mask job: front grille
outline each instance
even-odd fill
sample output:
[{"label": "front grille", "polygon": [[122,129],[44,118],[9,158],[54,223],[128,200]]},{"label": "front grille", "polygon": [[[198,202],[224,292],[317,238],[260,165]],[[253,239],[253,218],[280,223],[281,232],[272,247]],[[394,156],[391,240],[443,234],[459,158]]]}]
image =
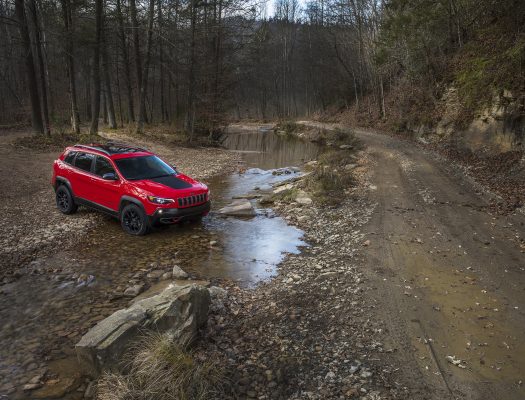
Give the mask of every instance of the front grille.
[{"label": "front grille", "polygon": [[193,206],[202,203],[206,201],[206,194],[204,193],[202,194],[194,195],[178,199],[178,206],[180,207],[184,207]]}]

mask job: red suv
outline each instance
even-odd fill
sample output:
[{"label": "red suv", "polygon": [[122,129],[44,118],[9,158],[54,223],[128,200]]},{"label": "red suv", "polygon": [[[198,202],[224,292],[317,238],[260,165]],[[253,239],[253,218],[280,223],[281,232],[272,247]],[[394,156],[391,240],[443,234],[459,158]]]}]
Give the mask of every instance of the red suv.
[{"label": "red suv", "polygon": [[119,219],[124,230],[131,235],[145,235],[151,226],[159,224],[171,224],[186,220],[199,219],[210,211],[209,191],[207,186],[189,177],[177,172],[175,168],[169,165],[154,154],[144,149],[115,142],[105,144],[77,145],[67,148],[54,163],[53,170],[52,184],[55,190],[57,207],[63,214],[73,214],[81,204],[102,211]]}]

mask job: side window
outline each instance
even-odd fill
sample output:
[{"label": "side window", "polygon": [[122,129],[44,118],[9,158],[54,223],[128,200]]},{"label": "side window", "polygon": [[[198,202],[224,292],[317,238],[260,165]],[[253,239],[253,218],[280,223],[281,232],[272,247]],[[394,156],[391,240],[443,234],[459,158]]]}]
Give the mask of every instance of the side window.
[{"label": "side window", "polygon": [[69,164],[73,164],[73,159],[74,161],[75,155],[78,153],[75,151],[69,151],[65,158],[64,157],[64,162],[65,162]]},{"label": "side window", "polygon": [[95,164],[95,168],[94,173],[97,175],[102,177],[104,174],[109,173],[115,173],[114,169],[109,161],[105,157],[97,156],[96,159]]},{"label": "side window", "polygon": [[78,168],[88,172],[90,172],[91,168],[91,165],[94,158],[93,154],[79,152],[75,159],[75,161],[74,165]]}]

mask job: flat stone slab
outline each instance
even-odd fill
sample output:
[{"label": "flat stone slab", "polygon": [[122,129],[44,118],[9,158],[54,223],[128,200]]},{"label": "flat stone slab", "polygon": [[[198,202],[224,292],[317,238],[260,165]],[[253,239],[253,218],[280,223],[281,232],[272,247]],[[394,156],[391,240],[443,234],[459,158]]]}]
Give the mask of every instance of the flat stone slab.
[{"label": "flat stone slab", "polygon": [[76,353],[83,370],[91,376],[96,377],[104,370],[119,370],[125,353],[133,343],[142,335],[149,331],[168,334],[172,337],[174,342],[183,345],[189,344],[195,337],[199,328],[206,323],[210,301],[210,293],[205,287],[193,284],[187,285],[170,285],[158,295],[135,302],[128,308],[119,310],[100,322],[87,332],[76,345]]},{"label": "flat stone slab", "polygon": [[249,200],[245,199],[237,199],[227,206],[222,208],[218,212],[219,214],[227,216],[244,217],[252,217],[256,215],[255,209]]}]

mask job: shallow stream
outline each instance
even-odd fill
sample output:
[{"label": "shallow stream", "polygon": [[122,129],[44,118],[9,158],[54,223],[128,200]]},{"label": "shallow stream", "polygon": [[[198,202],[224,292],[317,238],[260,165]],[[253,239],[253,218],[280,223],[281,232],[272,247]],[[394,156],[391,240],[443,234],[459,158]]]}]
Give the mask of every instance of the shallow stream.
[{"label": "shallow stream", "polygon": [[[72,249],[56,249],[55,253],[32,263],[33,273],[25,275],[13,283],[3,286],[0,295],[0,340],[3,345],[0,349],[0,395],[9,394],[15,398],[25,398],[20,388],[32,378],[47,370],[46,379],[56,374],[58,381],[52,395],[58,394],[81,375],[74,369],[74,345],[91,326],[114,311],[127,305],[130,299],[118,295],[138,276],[144,278],[145,272],[153,268],[167,269],[176,263],[196,279],[229,279],[238,281],[242,285],[249,286],[275,275],[277,265],[287,253],[296,253],[306,244],[301,240],[302,232],[291,226],[269,209],[259,207],[253,199],[258,214],[250,219],[224,218],[213,212],[197,224],[186,224],[158,229],[144,237],[130,237],[121,230],[119,222],[108,217],[87,235],[85,240]],[[275,135],[268,126],[255,129],[231,129],[225,137],[224,146],[233,151],[240,152],[243,160],[238,173],[216,177],[209,184],[212,193],[213,211],[232,201],[232,197],[271,189],[272,184],[298,176],[300,166],[317,156],[317,145]],[[92,211],[80,210],[79,215]],[[33,396],[38,397],[40,392],[34,391]]]}]

